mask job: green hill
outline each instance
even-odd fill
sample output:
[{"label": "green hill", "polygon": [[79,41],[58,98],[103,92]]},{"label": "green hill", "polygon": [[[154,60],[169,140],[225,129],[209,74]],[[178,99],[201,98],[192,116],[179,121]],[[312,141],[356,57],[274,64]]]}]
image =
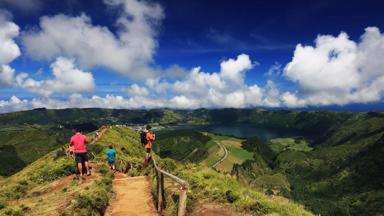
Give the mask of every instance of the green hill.
[{"label": "green hill", "polygon": [[175,160],[187,162],[200,162],[205,159],[208,155],[208,150],[212,144],[208,144],[211,139],[209,136],[207,136],[200,132],[193,130],[173,130],[171,131],[165,131],[157,133],[156,141],[154,145],[154,150],[158,151],[159,155],[163,158],[169,157]]},{"label": "green hill", "polygon": [[246,148],[254,148],[254,159],[235,167],[233,172],[239,180],[245,181],[257,188],[261,188],[268,193],[282,194],[303,203],[316,213],[323,215],[382,215],[384,203],[384,177],[382,173],[384,149],[384,115],[380,113],[357,113],[352,117],[346,120],[342,125],[332,126],[329,130],[325,131],[324,140],[313,149],[304,144],[302,139],[296,142],[288,139],[273,139],[270,144],[255,140],[246,142],[250,145]]},{"label": "green hill", "polygon": [[[157,138],[160,148],[153,149],[163,157],[169,157],[161,163],[168,169],[190,180],[197,195],[191,198],[191,202],[207,198],[209,202],[223,202],[238,210],[245,210],[258,214],[277,212],[283,215],[295,215],[291,212],[285,214],[282,207],[270,207],[268,203],[276,194],[299,202],[315,213],[323,215],[382,215],[384,203],[383,178],[384,113],[376,112],[361,113],[314,111],[272,111],[256,109],[182,110],[159,109],[153,110],[68,109],[62,110],[52,110],[40,109],[30,111],[0,114],[0,158],[7,163],[1,163],[0,170],[3,175],[9,175],[27,166],[26,168],[9,178],[5,178],[0,182],[17,182],[8,191],[24,192],[37,184],[34,179],[27,179],[28,184],[16,178],[31,169],[28,175],[42,172],[34,170],[34,164],[43,165],[39,157],[60,146],[68,140],[68,131],[77,127],[92,130],[102,124],[144,124],[148,123],[164,125],[185,124],[246,124],[277,129],[290,129],[299,131],[302,137],[285,137],[264,141],[254,137],[241,141],[239,145],[234,143],[225,144],[230,152],[230,157],[218,167],[218,171],[233,170],[225,175],[206,167],[222,156],[221,148],[215,143],[222,138],[191,130],[159,132]],[[99,143],[91,148],[101,156],[103,149],[111,143],[119,149],[119,154],[134,165],[128,170],[133,175],[140,175],[143,150],[137,140],[138,134],[123,127],[113,127]],[[58,174],[50,173],[49,183],[72,173],[65,159],[55,158],[61,163],[60,168],[48,165],[44,165]],[[250,204],[254,201],[261,204],[261,210],[251,209]],[[13,205],[12,197],[3,196],[6,206]],[[49,153],[47,157],[52,162],[58,153]],[[234,205],[230,201],[233,197],[238,197]],[[57,171],[64,167],[65,172]],[[262,195],[265,202],[259,200]],[[126,147],[123,155],[122,147]]]},{"label": "green hill", "polygon": [[[111,181],[114,175],[106,169],[104,152],[110,144],[117,148],[117,160],[126,162],[124,167],[129,175],[142,175],[151,171],[150,169],[142,170],[142,162],[143,150],[139,143],[139,137],[137,133],[125,127],[113,127],[107,129],[105,133],[97,143],[88,147],[96,154],[96,162],[92,165],[95,169],[93,175],[80,185],[73,175],[75,171],[72,158],[65,156],[62,149],[55,150],[34,162],[16,174],[0,181],[0,215],[103,215],[111,194]],[[257,215],[263,214],[280,215],[312,215],[300,206],[291,202],[284,202],[278,201],[237,182],[234,178],[219,173],[194,163],[182,164],[170,159],[159,161],[160,165],[165,169],[187,180],[190,186],[188,205],[188,211],[193,211],[192,207],[202,201],[206,202],[219,203],[226,208],[231,208],[237,211],[246,212]],[[171,215],[175,209],[172,189],[167,192],[167,215]]]},{"label": "green hill", "polygon": [[13,174],[32,162],[38,159],[49,152],[61,146],[68,141],[71,133],[69,130],[55,127],[33,125],[29,126],[23,125],[25,126],[0,126],[0,175],[7,176]]}]

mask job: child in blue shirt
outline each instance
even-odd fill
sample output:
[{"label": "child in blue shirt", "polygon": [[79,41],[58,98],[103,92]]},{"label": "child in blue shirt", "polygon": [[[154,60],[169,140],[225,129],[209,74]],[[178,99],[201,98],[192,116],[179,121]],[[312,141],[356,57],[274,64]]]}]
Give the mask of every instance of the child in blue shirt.
[{"label": "child in blue shirt", "polygon": [[108,158],[108,164],[112,170],[115,170],[115,164],[116,150],[114,150],[112,146],[109,146],[109,148],[106,153],[106,154]]}]

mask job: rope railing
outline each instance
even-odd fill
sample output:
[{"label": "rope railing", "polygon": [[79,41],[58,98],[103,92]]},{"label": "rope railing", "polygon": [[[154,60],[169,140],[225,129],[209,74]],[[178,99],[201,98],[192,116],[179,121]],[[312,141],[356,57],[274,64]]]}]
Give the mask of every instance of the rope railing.
[{"label": "rope railing", "polygon": [[154,157],[152,157],[153,161],[154,168],[157,178],[157,211],[161,213],[164,208],[164,176],[167,177],[181,186],[180,188],[179,195],[179,199],[177,215],[180,216],[184,216],[186,213],[187,192],[189,186],[188,182],[182,179],[159,168]]}]

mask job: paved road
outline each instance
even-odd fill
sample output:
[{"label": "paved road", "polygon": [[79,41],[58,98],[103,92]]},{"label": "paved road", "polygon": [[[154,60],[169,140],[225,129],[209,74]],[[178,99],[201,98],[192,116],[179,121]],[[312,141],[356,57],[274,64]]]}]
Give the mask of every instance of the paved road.
[{"label": "paved road", "polygon": [[225,146],[218,142],[215,143],[220,146],[222,149],[223,147],[224,152],[225,152],[223,157],[210,166],[210,168],[214,168],[215,167],[221,163],[227,158],[229,154],[228,151]]}]

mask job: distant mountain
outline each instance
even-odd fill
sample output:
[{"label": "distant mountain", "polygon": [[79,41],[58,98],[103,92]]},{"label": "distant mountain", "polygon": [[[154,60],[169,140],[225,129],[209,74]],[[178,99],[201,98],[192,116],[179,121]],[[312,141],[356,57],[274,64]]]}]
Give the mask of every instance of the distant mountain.
[{"label": "distant mountain", "polygon": [[97,126],[104,124],[144,124],[148,123],[163,124],[224,124],[245,123],[274,128],[287,128],[305,131],[309,133],[321,133],[333,127],[336,127],[348,119],[356,115],[356,113],[348,112],[314,111],[269,110],[253,109],[232,109],[234,108],[221,109],[174,110],[166,109],[138,110],[111,109],[88,108],[86,109],[65,109],[57,110],[37,109],[28,111],[0,114],[0,124],[65,124],[74,125],[78,124],[91,123]]}]

